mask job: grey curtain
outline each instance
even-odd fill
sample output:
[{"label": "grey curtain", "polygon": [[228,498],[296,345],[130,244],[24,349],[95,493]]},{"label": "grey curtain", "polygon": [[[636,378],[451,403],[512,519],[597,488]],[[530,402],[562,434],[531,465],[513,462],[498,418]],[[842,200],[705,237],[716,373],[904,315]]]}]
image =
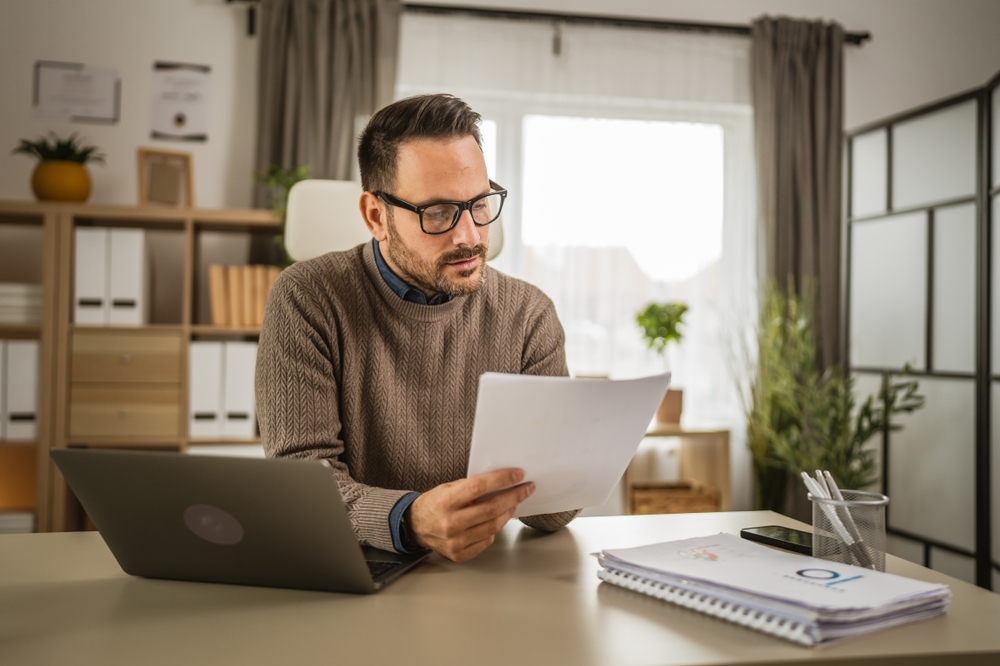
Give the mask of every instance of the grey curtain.
[{"label": "grey curtain", "polygon": [[[367,117],[392,100],[396,69],[400,0],[261,0],[256,172],[265,173],[272,164],[287,168],[308,164],[313,178],[351,179],[355,159],[357,119]],[[267,194],[257,189],[256,205],[265,206]]]},{"label": "grey curtain", "polygon": [[798,290],[810,282],[815,285],[819,356],[825,368],[841,361],[841,207],[843,120],[843,29],[839,24],[764,17],[752,22],[751,75],[755,122],[760,241],[766,275],[785,288],[792,277]]}]

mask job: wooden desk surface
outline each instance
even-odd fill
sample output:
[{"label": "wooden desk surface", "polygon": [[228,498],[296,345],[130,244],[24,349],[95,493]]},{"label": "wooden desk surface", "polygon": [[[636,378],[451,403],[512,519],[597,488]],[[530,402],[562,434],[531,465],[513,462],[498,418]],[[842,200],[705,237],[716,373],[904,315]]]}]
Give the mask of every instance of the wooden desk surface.
[{"label": "wooden desk surface", "polygon": [[890,556],[889,571],[951,585],[954,597],[947,616],[888,630],[821,649],[804,648],[600,582],[593,551],[738,530],[743,526],[799,523],[770,512],[725,513],[581,518],[557,534],[542,536],[512,521],[491,548],[472,562],[460,565],[436,557],[375,595],[361,596],[141,579],[124,575],[97,533],[64,533],[0,536],[0,663],[5,664],[381,664],[473,664],[513,666],[532,664],[852,664],[1000,664],[1000,596]]}]

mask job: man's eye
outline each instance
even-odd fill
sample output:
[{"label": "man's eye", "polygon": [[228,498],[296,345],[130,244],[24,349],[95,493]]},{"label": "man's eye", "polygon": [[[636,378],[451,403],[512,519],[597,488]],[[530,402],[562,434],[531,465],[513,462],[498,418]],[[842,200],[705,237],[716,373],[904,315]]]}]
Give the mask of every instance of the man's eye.
[{"label": "man's eye", "polygon": [[429,209],[423,213],[425,218],[432,222],[439,223],[447,221],[450,221],[448,211],[441,209]]}]

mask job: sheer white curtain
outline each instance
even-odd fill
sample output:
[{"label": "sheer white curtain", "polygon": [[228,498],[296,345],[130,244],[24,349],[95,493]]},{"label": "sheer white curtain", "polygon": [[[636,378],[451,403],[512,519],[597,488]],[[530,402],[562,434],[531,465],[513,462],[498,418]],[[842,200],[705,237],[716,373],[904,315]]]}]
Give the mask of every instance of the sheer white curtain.
[{"label": "sheer white curtain", "polygon": [[[736,340],[746,338],[756,321],[756,247],[752,125],[749,79],[749,41],[744,38],[702,34],[546,24],[527,21],[405,14],[402,21],[396,97],[429,92],[448,92],[464,98],[487,119],[496,123],[495,179],[511,191],[504,214],[505,247],[494,266],[538,285],[553,299],[567,334],[567,354],[571,372],[626,377],[659,372],[664,362],[645,348],[633,316],[646,302],[676,300],[689,304],[683,344],[672,349],[668,360],[677,385],[685,389],[684,422],[692,425],[725,424],[732,430],[734,508],[751,508],[750,467],[745,448],[745,423],[733,376],[732,349]],[[701,202],[685,200],[684,172],[713,174],[713,167],[695,145],[669,138],[677,128],[664,123],[695,123],[711,150],[713,132],[721,136],[721,173],[710,177],[720,185]],[[601,121],[641,121],[646,124],[621,125],[621,140],[634,149],[662,133],[660,148],[668,150],[659,169],[637,171],[630,152],[597,146]],[[563,118],[562,129],[576,132],[581,144],[560,164],[540,152]],[[574,222],[596,205],[608,227],[630,235],[624,242],[598,232],[574,232]],[[567,192],[564,171],[582,174],[580,186]],[[550,213],[553,200],[564,215]]]}]

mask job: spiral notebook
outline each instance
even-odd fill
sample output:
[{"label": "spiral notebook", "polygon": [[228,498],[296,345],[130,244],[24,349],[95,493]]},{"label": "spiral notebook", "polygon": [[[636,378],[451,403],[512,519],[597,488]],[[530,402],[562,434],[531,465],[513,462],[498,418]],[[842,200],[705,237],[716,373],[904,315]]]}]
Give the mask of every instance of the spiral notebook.
[{"label": "spiral notebook", "polygon": [[597,555],[602,568],[597,574],[601,580],[802,645],[815,646],[946,613],[951,594],[949,587],[780,551],[727,534],[720,534],[626,549],[606,550]]}]

